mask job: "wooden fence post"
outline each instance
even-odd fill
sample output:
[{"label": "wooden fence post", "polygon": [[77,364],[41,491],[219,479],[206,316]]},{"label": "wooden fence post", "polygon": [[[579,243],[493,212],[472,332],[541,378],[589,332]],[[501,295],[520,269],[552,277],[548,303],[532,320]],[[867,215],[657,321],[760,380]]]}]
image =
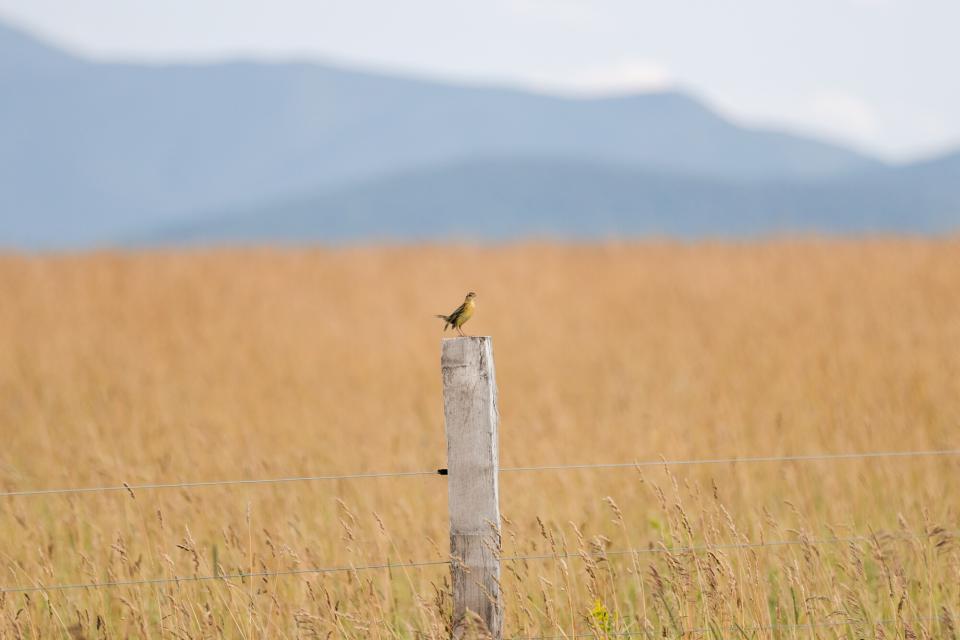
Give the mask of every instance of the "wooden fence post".
[{"label": "wooden fence post", "polygon": [[498,491],[498,427],[499,417],[491,337],[460,337],[443,340],[441,362],[448,459],[448,490],[453,598],[453,638],[460,639],[473,624],[482,629],[481,622],[494,640],[502,640],[503,607],[500,586],[500,525]]}]

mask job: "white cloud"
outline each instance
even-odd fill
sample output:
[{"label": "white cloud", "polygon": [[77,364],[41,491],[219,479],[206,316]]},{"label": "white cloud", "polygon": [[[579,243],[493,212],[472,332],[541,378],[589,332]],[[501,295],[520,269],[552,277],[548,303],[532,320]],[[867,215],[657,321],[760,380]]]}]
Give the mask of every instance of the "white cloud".
[{"label": "white cloud", "polygon": [[538,20],[544,20],[571,25],[579,24],[589,20],[593,20],[597,15],[596,8],[590,3],[577,0],[506,0],[505,5],[508,11],[518,16]]},{"label": "white cloud", "polygon": [[639,58],[632,58],[612,62],[608,64],[574,69],[533,78],[532,83],[538,89],[581,95],[605,95],[644,91],[661,90],[674,84],[674,77],[666,66],[654,60]]},{"label": "white cloud", "polygon": [[882,136],[881,120],[873,106],[854,94],[834,89],[819,90],[801,104],[802,107],[797,115],[814,127],[826,134],[870,145],[878,143]]},{"label": "white cloud", "polygon": [[790,131],[803,135],[812,135],[891,157],[903,155],[905,147],[891,143],[893,131],[890,111],[848,90],[834,87],[822,87],[806,93],[783,95],[767,92],[746,93],[735,97],[716,95],[709,96],[709,104],[719,109],[720,113],[744,126]]}]

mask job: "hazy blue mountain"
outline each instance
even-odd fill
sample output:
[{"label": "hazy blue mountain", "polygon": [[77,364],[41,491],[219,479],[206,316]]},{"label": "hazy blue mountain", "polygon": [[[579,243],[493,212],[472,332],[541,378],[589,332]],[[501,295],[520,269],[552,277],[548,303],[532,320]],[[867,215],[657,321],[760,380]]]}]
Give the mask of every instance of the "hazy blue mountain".
[{"label": "hazy blue mountain", "polygon": [[[359,184],[240,211],[229,211],[169,227],[135,239],[139,242],[165,244],[281,242],[286,243],[332,243],[368,240],[419,240],[453,238],[506,239],[520,237],[599,238],[624,235],[717,236],[747,236],[784,232],[864,233],[869,232],[936,233],[960,229],[960,163],[953,159],[899,170],[877,171],[842,180],[738,182],[649,171],[574,159],[509,157],[477,159],[431,169],[420,169]],[[942,190],[917,188],[917,184],[945,172],[952,181]]]},{"label": "hazy blue mountain", "polygon": [[[77,59],[9,28],[0,29],[0,246],[38,247],[83,246],[216,210],[238,210],[254,202],[282,201],[300,193],[330,191],[329,199],[367,187],[382,189],[405,176],[445,175],[432,170],[448,163],[452,176],[471,158],[523,156],[575,158],[580,166],[620,167],[624,175],[675,174],[674,185],[822,179],[882,169],[879,162],[838,145],[773,131],[744,128],[724,119],[687,94],[670,92],[601,99],[568,99],[494,87],[470,87],[300,63],[274,64],[246,63],[159,66],[95,63]],[[380,215],[397,216],[389,207]]]},{"label": "hazy blue mountain", "polygon": [[0,74],[11,72],[40,71],[46,71],[62,69],[79,65],[80,61],[55,48],[49,47],[24,33],[5,25],[0,21]]},{"label": "hazy blue mountain", "polygon": [[956,199],[960,188],[960,151],[935,158],[915,163],[893,170],[881,171],[870,174],[882,178],[883,182],[891,181],[900,188],[904,188],[937,196]]}]

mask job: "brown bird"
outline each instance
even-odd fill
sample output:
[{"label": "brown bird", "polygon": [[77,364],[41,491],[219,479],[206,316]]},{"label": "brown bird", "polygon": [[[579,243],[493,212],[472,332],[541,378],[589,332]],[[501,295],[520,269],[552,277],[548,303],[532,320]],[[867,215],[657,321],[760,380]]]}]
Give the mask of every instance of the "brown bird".
[{"label": "brown bird", "polygon": [[466,296],[464,302],[454,311],[448,315],[439,314],[435,317],[445,320],[444,332],[451,327],[455,328],[460,336],[464,336],[461,327],[472,317],[475,307],[475,302],[476,294],[470,291]]}]

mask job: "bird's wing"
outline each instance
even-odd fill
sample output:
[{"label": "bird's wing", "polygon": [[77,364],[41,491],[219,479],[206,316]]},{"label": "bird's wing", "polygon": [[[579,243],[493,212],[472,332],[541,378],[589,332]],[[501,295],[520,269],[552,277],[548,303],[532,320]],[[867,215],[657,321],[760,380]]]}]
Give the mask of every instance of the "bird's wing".
[{"label": "bird's wing", "polygon": [[467,303],[462,303],[456,310],[451,313],[449,317],[451,322],[460,317],[464,311]]}]

